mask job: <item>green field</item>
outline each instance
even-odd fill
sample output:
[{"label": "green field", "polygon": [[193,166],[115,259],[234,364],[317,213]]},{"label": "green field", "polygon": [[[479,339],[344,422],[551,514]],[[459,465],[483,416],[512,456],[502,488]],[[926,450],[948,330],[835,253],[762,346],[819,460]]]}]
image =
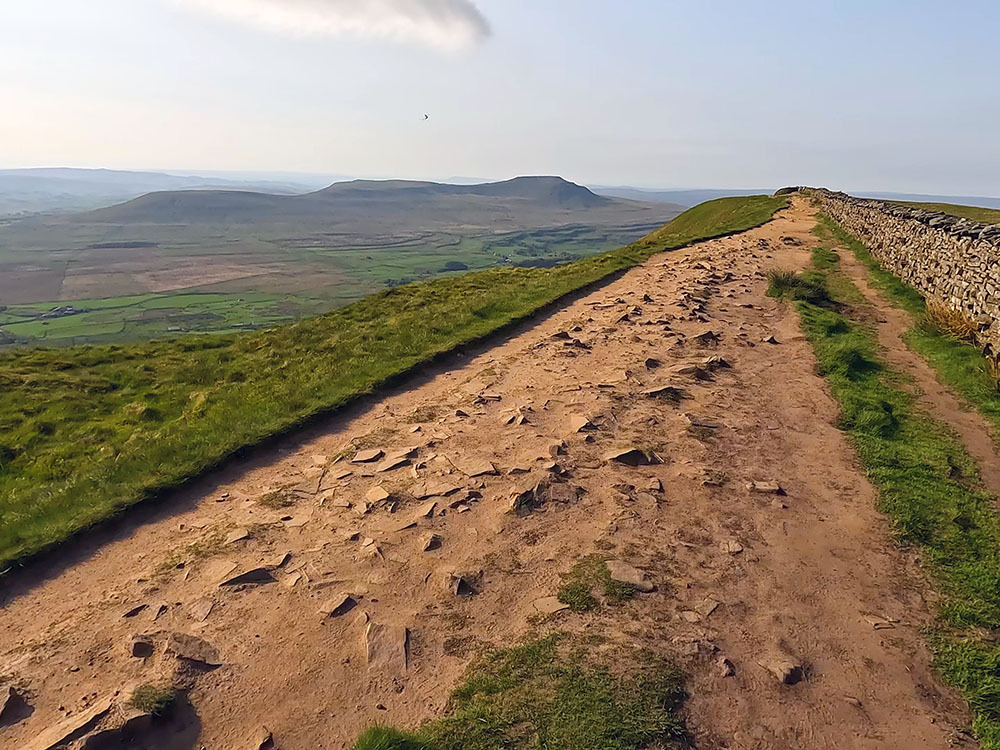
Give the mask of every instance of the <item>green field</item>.
[{"label": "green field", "polygon": [[939,212],[987,224],[1000,223],[1000,209],[993,209],[951,204],[943,203],[929,203],[896,201],[900,205],[909,206],[935,212]]},{"label": "green field", "polygon": [[701,239],[750,228],[769,220],[786,199],[757,196],[715,200],[687,211],[666,226],[624,248],[551,268],[499,268],[430,280],[377,293],[333,312],[262,332],[184,337],[136,344],[54,348],[15,348],[0,355],[0,564],[28,558],[111,516],[208,470],[236,452],[337,407],[436,356],[523,319],[566,294],[641,262],[651,255]]},{"label": "green field", "polygon": [[[24,343],[63,345],[117,341],[137,341],[189,332],[211,332],[220,333],[271,327],[329,309],[327,300],[291,295],[278,295],[247,292],[238,294],[208,293],[190,293],[129,296],[90,300],[75,300],[69,303],[40,303],[8,306],[0,316],[0,327]],[[83,311],[61,317],[48,319],[43,317],[52,308],[67,304]]]},{"label": "green field", "polygon": [[[273,272],[201,285],[195,273],[187,286],[172,292],[55,299],[43,296],[38,302],[10,303],[0,282],[0,309],[0,345],[65,345],[136,342],[183,333],[222,333],[269,328],[334,310],[384,288],[468,271],[507,266],[552,266],[618,248],[644,234],[649,227],[605,227],[573,226],[485,235],[462,236],[437,233],[357,249],[288,240],[253,250],[257,255],[240,256],[243,267],[258,263]],[[190,248],[181,231],[178,244],[187,248],[147,262],[151,268],[191,264],[209,268],[230,262],[231,250],[192,238]],[[42,251],[32,255],[32,263],[50,266],[51,275],[60,275],[63,290],[67,278],[90,278],[59,267],[61,254]],[[136,288],[136,284],[109,269],[109,285],[118,291]],[[46,318],[44,314],[63,305],[82,311],[56,318]],[[89,284],[95,291],[103,286],[99,277]],[[123,248],[121,254],[135,253],[133,248]]]}]

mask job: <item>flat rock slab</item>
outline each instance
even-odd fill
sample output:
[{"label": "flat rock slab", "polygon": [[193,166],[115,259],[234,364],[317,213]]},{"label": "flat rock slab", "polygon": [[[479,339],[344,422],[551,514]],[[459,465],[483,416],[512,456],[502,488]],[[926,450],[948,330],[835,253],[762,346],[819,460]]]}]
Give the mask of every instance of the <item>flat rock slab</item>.
[{"label": "flat rock slab", "polygon": [[425,552],[434,550],[440,548],[443,543],[442,537],[437,534],[431,533],[421,537],[420,546],[421,550]]},{"label": "flat rock slab", "polygon": [[200,638],[188,634],[172,633],[167,640],[165,651],[183,660],[197,663],[212,667],[218,667],[223,663],[215,646]]},{"label": "flat rock slab", "polygon": [[237,564],[226,560],[216,560],[208,563],[205,567],[205,575],[207,579],[213,582],[219,582],[228,578],[237,568]]},{"label": "flat rock slab", "polygon": [[459,465],[458,469],[471,478],[485,476],[490,476],[499,474],[495,465],[489,461],[480,461],[472,463]]},{"label": "flat rock slab", "polygon": [[406,457],[388,457],[376,467],[376,472],[381,473],[392,471],[410,464],[410,459]]},{"label": "flat rock slab", "polygon": [[801,663],[785,654],[771,654],[758,660],[758,665],[774,676],[779,683],[785,685],[794,685],[802,681],[806,675]]},{"label": "flat rock slab", "polygon": [[640,592],[648,593],[655,590],[655,586],[646,578],[646,574],[625,562],[617,560],[608,560],[606,565],[612,580],[617,582],[626,583],[634,586]]},{"label": "flat rock slab", "polygon": [[205,622],[209,616],[214,607],[214,601],[208,598],[202,598],[191,605],[189,612],[192,618],[197,622]]},{"label": "flat rock slab", "polygon": [[420,519],[432,517],[437,507],[437,501],[433,500],[429,500],[417,508],[414,515],[414,519]]},{"label": "flat rock slab", "polygon": [[384,452],[380,449],[370,449],[357,452],[350,462],[355,463],[371,463],[380,459],[384,456]]},{"label": "flat rock slab", "polygon": [[250,570],[228,579],[220,583],[220,587],[225,587],[243,585],[258,585],[276,582],[271,569],[266,567],[259,567]]},{"label": "flat rock slab", "polygon": [[56,723],[38,735],[26,745],[22,745],[19,750],[49,750],[66,745],[82,737],[95,727],[110,711],[113,704],[110,699],[104,699],[96,702],[91,706]]},{"label": "flat rock slab", "polygon": [[392,676],[403,676],[408,668],[408,660],[409,630],[403,626],[378,624],[370,621],[365,630],[365,648],[367,664],[370,670],[382,671]]},{"label": "flat rock slab", "polygon": [[225,540],[225,544],[232,544],[236,542],[245,540],[250,537],[250,533],[248,529],[243,527],[241,527],[234,530],[228,534]]},{"label": "flat rock slab", "polygon": [[550,616],[562,611],[568,610],[569,606],[561,601],[556,597],[546,597],[533,601],[532,606],[535,611],[546,616]]},{"label": "flat rock slab", "polygon": [[747,484],[747,488],[749,491],[763,494],[769,494],[784,495],[785,492],[778,482],[768,481],[754,481]]},{"label": "flat rock slab", "polygon": [[462,489],[463,485],[441,481],[430,481],[425,483],[421,483],[413,486],[410,491],[413,496],[417,499],[425,499],[431,497],[444,497],[455,493]]},{"label": "flat rock slab", "polygon": [[370,503],[374,503],[383,502],[391,498],[391,494],[381,486],[375,486],[368,491],[365,496],[366,500]]},{"label": "flat rock slab", "polygon": [[713,598],[707,597],[693,609],[703,617],[708,617],[716,611],[721,603]]},{"label": "flat rock slab", "polygon": [[605,462],[617,463],[633,467],[652,463],[649,455],[643,450],[636,448],[623,448],[607,453],[604,457]]},{"label": "flat rock slab", "polygon": [[387,460],[409,459],[415,457],[419,450],[419,446],[408,446],[402,448],[396,449],[389,452],[385,456]]},{"label": "flat rock slab", "polygon": [[354,597],[348,594],[342,594],[325,601],[321,606],[319,611],[324,619],[332,617],[339,617],[351,611],[358,604]]}]

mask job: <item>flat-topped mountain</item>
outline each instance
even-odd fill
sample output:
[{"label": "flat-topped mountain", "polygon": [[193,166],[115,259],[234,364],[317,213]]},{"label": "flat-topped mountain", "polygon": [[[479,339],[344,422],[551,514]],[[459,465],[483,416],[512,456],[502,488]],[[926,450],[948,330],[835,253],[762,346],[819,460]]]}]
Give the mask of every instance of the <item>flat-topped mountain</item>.
[{"label": "flat-topped mountain", "polygon": [[[450,272],[506,265],[554,265],[628,244],[681,213],[678,206],[605,197],[558,177],[545,176],[475,184],[453,184],[423,181],[344,181],[301,194],[222,189],[174,190],[149,193],[116,205],[77,214],[41,215],[0,223],[0,304],[50,303],[41,312],[67,302],[146,294],[167,294],[186,289],[231,296],[232,315],[221,315],[217,309],[185,314],[184,329],[219,330],[231,320],[262,320],[245,312],[246,294],[263,295],[275,303],[261,303],[267,320],[287,320],[359,298],[385,286]],[[39,324],[34,334],[50,339],[58,332],[77,332],[71,319],[56,326]],[[147,329],[147,322],[162,313],[152,311],[132,327]],[[190,310],[190,299],[181,296],[178,309]],[[112,330],[105,315],[99,330]],[[171,307],[157,300],[157,311]]]},{"label": "flat-topped mountain", "polygon": [[220,223],[282,223],[288,221],[315,223],[340,223],[360,219],[391,223],[395,218],[409,222],[418,218],[424,227],[426,223],[493,224],[534,224],[548,216],[559,224],[567,219],[566,213],[610,209],[617,211],[649,207],[637,202],[599,196],[586,188],[558,177],[517,177],[503,182],[466,185],[397,180],[380,181],[364,180],[336,183],[319,191],[298,195],[281,195],[255,192],[206,190],[154,192],[121,204],[79,215],[73,220],[85,223],[133,224]]}]

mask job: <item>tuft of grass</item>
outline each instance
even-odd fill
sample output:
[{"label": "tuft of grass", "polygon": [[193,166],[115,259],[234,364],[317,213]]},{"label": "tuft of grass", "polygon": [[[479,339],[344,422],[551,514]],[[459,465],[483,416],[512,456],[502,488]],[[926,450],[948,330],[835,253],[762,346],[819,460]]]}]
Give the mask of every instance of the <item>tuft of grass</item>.
[{"label": "tuft of grass", "polygon": [[[473,666],[462,684],[453,693],[448,714],[421,727],[415,734],[379,729],[391,741],[399,740],[411,744],[383,745],[388,748],[448,750],[532,750],[539,747],[554,750],[637,750],[688,746],[685,730],[678,713],[685,697],[682,675],[669,663],[640,649],[622,649],[603,656],[583,639],[575,643],[566,635],[557,633],[513,648],[493,651]],[[355,750],[384,747],[357,744]]]},{"label": "tuft of grass", "polygon": [[937,334],[951,338],[959,342],[978,345],[979,325],[963,311],[957,310],[935,300],[927,299],[925,303],[925,311],[918,324],[932,334]]},{"label": "tuft of grass", "polygon": [[129,700],[129,705],[136,709],[155,716],[161,716],[167,714],[175,706],[177,698],[176,691],[169,685],[162,685],[144,684],[134,690]]},{"label": "tuft of grass", "polygon": [[257,499],[257,504],[263,507],[275,510],[279,510],[291,507],[295,504],[294,499],[288,491],[283,489],[280,489],[269,492]]},{"label": "tuft of grass", "polygon": [[573,612],[583,612],[595,609],[599,606],[599,602],[592,592],[592,586],[581,580],[572,580],[563,585],[556,594],[559,601],[569,606]]},{"label": "tuft of grass", "polygon": [[212,530],[203,537],[172,551],[157,567],[154,575],[161,577],[166,575],[181,565],[194,565],[218,554],[224,549],[224,535],[218,530]]},{"label": "tuft of grass", "polygon": [[798,274],[790,270],[777,269],[768,272],[767,276],[769,283],[767,294],[772,297],[804,301],[820,306],[830,305],[832,301],[828,291],[822,281],[814,275],[806,274]]},{"label": "tuft of grass", "polygon": [[391,288],[325,315],[265,331],[231,335],[205,335],[135,344],[44,349],[17,349],[0,355],[0,568],[45,550],[139,502],[153,498],[218,466],[224,460],[363,396],[437,357],[527,318],[565,296],[641,263],[653,254],[766,223],[787,200],[754,195],[713,201],[689,210],[659,230],[626,247],[552,268],[498,268]]},{"label": "tuft of grass", "polygon": [[[797,302],[803,328],[814,349],[821,371],[841,409],[840,426],[851,437],[867,475],[879,491],[879,508],[889,516],[899,543],[920,547],[924,562],[942,596],[937,629],[930,635],[936,665],[945,680],[962,690],[975,714],[975,730],[984,750],[1000,749],[1000,680],[996,677],[1000,656],[1000,641],[996,640],[1000,623],[1000,525],[994,497],[978,488],[976,465],[962,444],[948,427],[922,412],[914,395],[898,385],[899,378],[880,360],[876,334],[866,324],[847,315],[852,310],[834,293],[839,309],[820,307],[804,301]],[[834,265],[823,273],[830,289],[851,283]],[[817,227],[817,233],[826,243],[845,242],[826,220]],[[939,334],[933,345],[947,348],[958,343]]]},{"label": "tuft of grass", "polygon": [[376,726],[369,729],[361,735],[352,747],[352,750],[438,750],[420,738],[416,735],[385,726]]},{"label": "tuft of grass", "polygon": [[588,555],[577,562],[564,577],[565,581],[556,596],[563,603],[569,605],[572,611],[579,612],[589,611],[597,608],[600,602],[594,594],[595,589],[602,594],[606,603],[612,606],[620,606],[636,595],[636,588],[630,584],[612,580],[605,558],[598,555]]}]

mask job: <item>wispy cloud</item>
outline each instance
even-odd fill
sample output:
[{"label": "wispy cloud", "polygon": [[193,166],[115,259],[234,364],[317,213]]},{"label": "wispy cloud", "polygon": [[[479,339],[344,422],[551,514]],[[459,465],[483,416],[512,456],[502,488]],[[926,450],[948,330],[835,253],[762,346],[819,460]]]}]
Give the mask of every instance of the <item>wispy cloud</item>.
[{"label": "wispy cloud", "polygon": [[176,4],[198,11],[219,16],[274,32],[304,35],[348,35],[416,42],[442,50],[455,51],[469,47],[491,35],[489,23],[472,0],[171,0]]}]

